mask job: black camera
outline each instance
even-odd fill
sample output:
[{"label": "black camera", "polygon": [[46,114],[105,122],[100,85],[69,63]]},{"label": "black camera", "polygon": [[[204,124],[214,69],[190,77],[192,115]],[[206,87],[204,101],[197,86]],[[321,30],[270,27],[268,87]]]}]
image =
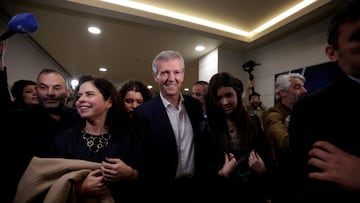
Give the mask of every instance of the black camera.
[{"label": "black camera", "polygon": [[255,66],[258,65],[262,65],[259,63],[254,62],[256,61],[251,60],[243,64],[242,65],[242,69],[243,67],[244,71],[248,72],[249,76],[249,78],[251,81],[255,78],[254,77],[251,72],[253,71]]}]

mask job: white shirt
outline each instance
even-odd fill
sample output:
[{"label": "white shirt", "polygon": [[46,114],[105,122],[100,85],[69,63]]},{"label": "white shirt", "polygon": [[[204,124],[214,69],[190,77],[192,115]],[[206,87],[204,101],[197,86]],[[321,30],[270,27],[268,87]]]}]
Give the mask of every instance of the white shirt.
[{"label": "white shirt", "polygon": [[179,159],[176,174],[176,178],[184,176],[194,176],[194,152],[193,133],[193,129],[190,120],[183,103],[184,101],[182,94],[180,100],[180,104],[178,108],[167,101],[160,93],[160,97],[164,105],[172,127],[175,137],[177,146],[177,150]]}]

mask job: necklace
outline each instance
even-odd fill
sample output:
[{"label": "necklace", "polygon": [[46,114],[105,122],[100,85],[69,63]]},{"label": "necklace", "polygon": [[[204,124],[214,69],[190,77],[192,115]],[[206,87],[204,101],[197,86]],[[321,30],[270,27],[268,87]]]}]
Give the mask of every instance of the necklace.
[{"label": "necklace", "polygon": [[227,120],[226,123],[227,123],[228,131],[229,135],[231,136],[235,136],[237,133],[237,128],[232,121]]},{"label": "necklace", "polygon": [[94,135],[87,133],[85,129],[82,130],[83,134],[82,137],[85,141],[87,146],[90,150],[90,151],[97,152],[101,149],[107,146],[108,146],[109,142],[111,138],[111,134],[107,133],[105,133],[101,135]]}]

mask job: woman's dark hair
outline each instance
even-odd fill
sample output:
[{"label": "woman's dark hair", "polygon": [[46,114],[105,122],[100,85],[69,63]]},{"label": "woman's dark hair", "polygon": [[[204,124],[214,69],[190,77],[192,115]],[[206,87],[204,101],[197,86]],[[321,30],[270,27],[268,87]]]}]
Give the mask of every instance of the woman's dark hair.
[{"label": "woman's dark hair", "polygon": [[26,86],[31,85],[36,85],[36,82],[29,80],[19,80],[15,82],[14,83],[11,89],[11,93],[15,100],[14,101],[17,106],[26,106],[23,99],[23,91]]},{"label": "woman's dark hair", "polygon": [[119,125],[122,121],[122,119],[119,108],[119,103],[117,99],[117,91],[115,87],[111,82],[104,78],[99,78],[89,75],[84,75],[86,76],[82,76],[79,80],[79,84],[76,89],[75,92],[76,96],[78,94],[80,86],[84,83],[87,82],[91,82],[100,92],[105,100],[111,99],[112,101],[112,106],[108,111],[105,123],[105,126],[107,126],[110,133],[118,127],[120,127]]},{"label": "woman's dark hair", "polygon": [[147,86],[140,81],[134,80],[129,80],[122,85],[119,91],[119,99],[120,103],[124,101],[123,100],[127,92],[130,91],[140,92],[140,93],[142,96],[144,101],[146,101],[152,98],[152,94],[150,90],[146,87]]},{"label": "woman's dark hair", "polygon": [[220,135],[227,134],[226,114],[219,108],[218,103],[218,99],[217,92],[220,87],[230,87],[234,89],[236,93],[237,101],[237,106],[231,114],[231,118],[238,129],[240,135],[240,144],[247,144],[252,141],[249,138],[253,136],[248,133],[253,132],[257,127],[256,123],[248,114],[244,106],[242,101],[243,85],[242,81],[234,77],[230,74],[226,72],[223,72],[213,75],[211,79],[210,78],[208,93],[206,101],[206,107],[208,118],[208,122],[212,129]]}]

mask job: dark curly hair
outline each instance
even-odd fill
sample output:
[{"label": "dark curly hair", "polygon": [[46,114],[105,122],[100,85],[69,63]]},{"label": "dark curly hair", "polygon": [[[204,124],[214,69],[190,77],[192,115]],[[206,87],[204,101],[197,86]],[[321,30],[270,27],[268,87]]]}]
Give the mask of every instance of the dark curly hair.
[{"label": "dark curly hair", "polygon": [[123,83],[119,91],[119,98],[120,102],[123,102],[123,98],[124,98],[127,92],[132,90],[136,92],[140,92],[142,96],[144,101],[149,100],[151,97],[152,99],[152,94],[150,90],[146,87],[147,86],[140,81],[134,80],[128,80],[127,82]]},{"label": "dark curly hair", "polygon": [[19,106],[23,106],[27,104],[24,103],[23,96],[23,91],[26,86],[31,85],[36,85],[36,82],[29,80],[19,80],[15,82],[14,83],[11,89],[11,93],[15,100],[14,99],[15,104]]},{"label": "dark curly hair", "polygon": [[[106,118],[105,124],[108,128],[109,129],[109,133],[111,133],[121,127],[121,123],[124,121],[123,118],[120,113],[120,108],[118,104],[117,95],[117,91],[113,83],[106,79],[105,78],[95,77],[91,75],[83,75],[79,80],[79,84],[76,89],[75,91],[75,95],[78,95],[79,90],[81,85],[86,82],[91,82],[99,91],[105,100],[110,99],[112,100],[112,106],[108,111]],[[85,125],[85,121],[81,124]]]}]

